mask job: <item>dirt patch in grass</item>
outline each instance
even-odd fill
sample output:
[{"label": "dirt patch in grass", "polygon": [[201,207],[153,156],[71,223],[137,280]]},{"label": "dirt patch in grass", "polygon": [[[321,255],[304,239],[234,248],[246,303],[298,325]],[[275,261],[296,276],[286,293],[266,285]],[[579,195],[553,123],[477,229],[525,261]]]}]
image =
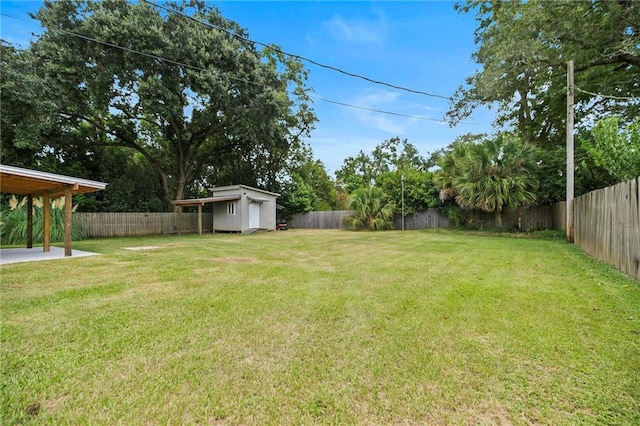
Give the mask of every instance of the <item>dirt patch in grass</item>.
[{"label": "dirt patch in grass", "polygon": [[259,259],[252,257],[251,257],[230,256],[228,257],[213,258],[211,262],[218,263],[232,263],[230,264],[237,263],[258,263]]},{"label": "dirt patch in grass", "polygon": [[125,250],[136,251],[153,250],[162,248],[159,246],[139,246],[137,247],[126,247],[124,248]]}]

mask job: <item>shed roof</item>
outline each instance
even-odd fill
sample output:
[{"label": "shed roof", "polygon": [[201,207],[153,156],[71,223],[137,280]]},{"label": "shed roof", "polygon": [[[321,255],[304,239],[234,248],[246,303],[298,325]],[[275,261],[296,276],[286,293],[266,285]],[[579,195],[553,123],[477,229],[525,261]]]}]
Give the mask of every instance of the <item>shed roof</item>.
[{"label": "shed roof", "polygon": [[228,196],[208,197],[204,198],[190,199],[176,200],[172,201],[172,204],[178,206],[192,206],[203,205],[207,203],[213,203],[217,202],[237,200],[242,197],[239,195],[232,195]]},{"label": "shed roof", "polygon": [[72,193],[86,193],[104,190],[107,185],[106,183],[73,177],[38,171],[0,164],[0,192],[18,195],[39,195],[48,194],[53,197],[63,195],[66,187],[72,186]]},{"label": "shed roof", "polygon": [[214,192],[226,191],[236,189],[238,190],[243,188],[273,196],[277,197],[281,194],[272,192],[257,188],[252,187],[245,185],[240,184],[238,185],[234,185],[217,187],[213,187],[209,188],[210,191]]}]

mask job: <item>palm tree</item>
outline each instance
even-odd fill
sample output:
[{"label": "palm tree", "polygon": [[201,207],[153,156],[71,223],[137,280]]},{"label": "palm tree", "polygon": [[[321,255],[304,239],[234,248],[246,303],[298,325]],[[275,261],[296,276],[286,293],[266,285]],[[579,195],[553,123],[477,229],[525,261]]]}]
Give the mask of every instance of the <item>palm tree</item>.
[{"label": "palm tree", "polygon": [[347,228],[354,230],[379,230],[392,228],[393,222],[393,214],[395,206],[392,202],[387,202],[385,195],[382,190],[373,186],[356,189],[351,195],[348,204],[349,208],[354,213],[344,218],[344,223]]},{"label": "palm tree", "polygon": [[442,172],[438,180],[441,190],[441,199],[454,198],[458,205],[466,209],[478,209],[495,214],[495,227],[502,227],[502,210],[508,206],[514,207],[530,205],[536,201],[537,181],[533,172],[535,165],[535,151],[533,147],[524,144],[512,134],[502,134],[493,139],[486,140],[479,144],[469,143],[455,149],[441,161]]},{"label": "palm tree", "polygon": [[440,198],[442,202],[450,199],[455,199],[457,192],[454,186],[454,179],[462,173],[463,162],[468,151],[474,143],[473,141],[459,141],[450,145],[450,150],[437,161],[437,165],[441,168],[434,176],[434,182],[440,191]]}]

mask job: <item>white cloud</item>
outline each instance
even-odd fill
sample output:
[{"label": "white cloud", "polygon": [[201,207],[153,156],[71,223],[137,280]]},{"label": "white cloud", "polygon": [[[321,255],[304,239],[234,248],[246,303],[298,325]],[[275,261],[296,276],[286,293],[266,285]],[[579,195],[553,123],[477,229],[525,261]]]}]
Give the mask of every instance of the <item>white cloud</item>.
[{"label": "white cloud", "polygon": [[[353,109],[353,116],[359,121],[363,123],[371,129],[382,131],[393,135],[402,136],[406,133],[407,128],[417,120],[409,118],[395,116],[379,112],[362,109]],[[398,101],[401,97],[400,93],[387,91],[376,91],[355,97],[350,104],[374,110],[398,112]]]},{"label": "white cloud", "polygon": [[377,20],[367,20],[347,19],[336,13],[329,21],[325,21],[323,25],[334,37],[345,43],[352,44],[380,44],[385,40],[387,31],[387,25],[380,14]]},{"label": "white cloud", "polygon": [[329,174],[332,175],[344,165],[344,160],[348,157],[358,155],[359,151],[363,151],[368,153],[378,144],[383,140],[378,137],[359,134],[346,130],[335,132],[335,129],[329,128],[319,128],[314,132],[314,136],[306,141],[312,146],[314,157],[321,160]]}]

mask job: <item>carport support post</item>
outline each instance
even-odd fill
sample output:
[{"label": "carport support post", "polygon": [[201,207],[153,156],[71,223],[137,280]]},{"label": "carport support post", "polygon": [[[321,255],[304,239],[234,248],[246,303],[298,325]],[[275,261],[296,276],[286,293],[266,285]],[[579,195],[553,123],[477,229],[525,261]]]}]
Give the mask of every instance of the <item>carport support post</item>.
[{"label": "carport support post", "polygon": [[43,252],[49,252],[50,250],[50,207],[51,207],[49,194],[45,193],[43,196]]},{"label": "carport support post", "polygon": [[27,198],[27,218],[26,241],[26,248],[29,249],[33,248],[33,195],[28,193]]},{"label": "carport support post", "polygon": [[67,185],[64,192],[65,201],[64,220],[64,241],[65,257],[72,256],[72,248],[71,244],[72,234],[72,187]]}]

